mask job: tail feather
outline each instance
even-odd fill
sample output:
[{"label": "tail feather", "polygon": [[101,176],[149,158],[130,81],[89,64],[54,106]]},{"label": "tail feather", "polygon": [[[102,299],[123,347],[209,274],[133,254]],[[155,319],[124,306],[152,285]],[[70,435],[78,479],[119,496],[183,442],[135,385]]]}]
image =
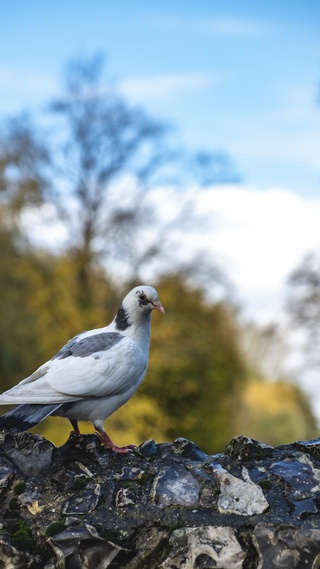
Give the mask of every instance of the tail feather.
[{"label": "tail feather", "polygon": [[15,407],[0,417],[0,431],[3,430],[7,432],[14,433],[24,432],[37,424],[57,410],[61,407],[61,404],[49,404],[45,405],[39,404],[20,404]]}]

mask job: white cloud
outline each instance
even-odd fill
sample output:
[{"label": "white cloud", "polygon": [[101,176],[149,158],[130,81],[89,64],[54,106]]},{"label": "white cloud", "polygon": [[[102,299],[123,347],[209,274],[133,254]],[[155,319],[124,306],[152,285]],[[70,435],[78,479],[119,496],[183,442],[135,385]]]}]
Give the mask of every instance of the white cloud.
[{"label": "white cloud", "polygon": [[259,287],[273,289],[280,280],[284,279],[295,263],[299,261],[306,249],[313,248],[320,245],[319,223],[320,209],[320,199],[314,200],[307,200],[290,191],[279,189],[270,189],[266,191],[259,191],[244,187],[229,187],[203,192],[200,198],[199,209],[213,210],[217,218],[217,226],[212,228],[212,235],[215,245],[220,251],[233,258],[236,278],[240,285],[249,288]]},{"label": "white cloud", "polygon": [[[193,188],[184,190],[168,187],[159,187],[148,192],[148,204],[157,213],[159,227],[169,224],[179,213],[185,201],[193,199],[194,210],[199,222],[193,226],[189,224],[174,224],[170,240],[174,254],[179,262],[194,258],[195,251],[206,251],[209,258],[216,260],[233,282],[246,314],[258,321],[268,321],[281,316],[280,312],[284,301],[284,289],[287,278],[308,251],[320,251],[320,198],[308,198],[300,196],[293,192],[279,188],[271,188],[263,191],[244,186],[223,186],[197,190]],[[43,206],[39,223],[39,212],[26,211],[23,220],[24,227],[29,228],[32,233],[32,238],[51,248],[64,246],[67,238],[66,228],[57,218],[54,208],[49,206]],[[116,197],[124,204],[129,196],[130,179],[126,179],[124,184],[117,186]],[[151,227],[150,234],[146,231],[146,238],[153,239],[155,228]]]},{"label": "white cloud", "polygon": [[27,234],[31,242],[38,246],[46,248],[52,251],[56,251],[63,250],[67,242],[68,234],[67,228],[61,219],[55,206],[49,203],[46,203],[35,209],[31,206],[23,210],[20,219],[20,221],[22,228]]},{"label": "white cloud", "polygon": [[201,30],[208,31],[230,38],[254,38],[259,37],[259,38],[267,32],[269,32],[275,28],[260,21],[256,20],[237,17],[223,16],[204,20],[196,20],[195,24],[201,25]]},{"label": "white cloud", "polygon": [[0,68],[0,105],[8,112],[14,112],[19,111],[23,108],[38,106],[52,97],[55,92],[57,92],[59,85],[59,81],[55,78],[53,74],[29,69],[25,67],[21,68],[2,65]]},{"label": "white cloud", "polygon": [[[195,194],[196,213],[201,216],[201,224],[196,232],[189,233],[182,231],[178,237],[182,250],[180,254],[193,251],[197,248],[207,250],[209,255],[214,256],[225,269],[237,287],[238,293],[250,317],[260,320],[270,320],[278,316],[284,301],[284,287],[288,276],[309,250],[320,250],[320,233],[319,229],[320,209],[320,199],[308,199],[286,190],[276,188],[262,191],[247,187],[230,186],[200,190]],[[159,189],[152,199],[156,199],[157,209],[162,219],[167,219],[177,211],[178,203],[181,203],[181,190]]]},{"label": "white cloud", "polygon": [[[270,167],[274,168],[288,164],[287,168],[290,168],[290,164],[298,165],[317,171],[319,177],[320,171],[320,163],[319,159],[320,143],[319,131],[316,125],[305,126],[296,138],[286,131],[279,133],[274,129],[268,127],[264,133],[264,140],[255,135],[255,129],[251,130],[252,136],[245,140],[240,137],[234,139],[231,145],[231,153],[237,156],[240,163],[246,159],[254,162],[257,159],[261,160],[266,163],[268,161],[272,163]],[[303,191],[304,187],[299,190]]]},{"label": "white cloud", "polygon": [[[203,18],[201,17],[194,17],[191,19],[187,17],[170,15],[170,16],[157,16],[156,24],[164,28],[172,30],[172,29],[183,30],[188,32],[193,31],[203,34],[204,33],[215,34],[229,39],[252,38],[260,38],[265,35],[275,31],[276,27],[274,24],[264,22],[260,20],[235,16],[216,16]],[[154,24],[154,17],[151,22]]]},{"label": "white cloud", "polygon": [[[283,160],[289,160],[316,169],[320,172],[319,152],[320,148],[320,110],[316,103],[316,91],[314,85],[307,85],[286,84],[278,87],[278,95],[271,108],[267,109],[260,115],[256,125],[251,125],[251,137],[247,136],[242,148],[251,147],[251,156],[257,156],[264,159]],[[263,136],[257,131],[257,127],[263,132]]]},{"label": "white cloud", "polygon": [[188,73],[172,73],[160,74],[148,76],[134,77],[122,80],[119,84],[119,88],[128,98],[139,101],[160,100],[167,99],[177,95],[181,95],[183,91],[200,90],[209,86],[216,80],[216,76],[212,73],[202,72],[190,72]]},{"label": "white cloud", "polygon": [[290,82],[291,83],[285,82],[277,85],[275,85],[279,108],[273,111],[266,111],[266,117],[267,119],[275,122],[280,121],[281,125],[294,123],[297,124],[307,122],[312,122],[320,115],[317,100],[317,86],[312,83],[311,84]]}]

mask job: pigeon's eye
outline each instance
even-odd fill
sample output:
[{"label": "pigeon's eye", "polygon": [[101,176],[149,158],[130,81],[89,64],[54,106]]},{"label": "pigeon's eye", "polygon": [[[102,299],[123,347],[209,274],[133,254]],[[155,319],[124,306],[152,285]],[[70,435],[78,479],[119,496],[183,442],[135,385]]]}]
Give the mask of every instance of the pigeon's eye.
[{"label": "pigeon's eye", "polygon": [[146,295],[142,293],[140,294],[139,295],[139,300],[144,301],[148,300],[147,299]]}]

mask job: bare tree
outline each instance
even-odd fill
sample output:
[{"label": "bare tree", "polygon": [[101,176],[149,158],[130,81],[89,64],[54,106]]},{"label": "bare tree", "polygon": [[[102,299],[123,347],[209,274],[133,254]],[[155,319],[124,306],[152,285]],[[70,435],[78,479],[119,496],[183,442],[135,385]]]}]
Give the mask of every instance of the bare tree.
[{"label": "bare tree", "polygon": [[288,280],[289,290],[287,302],[287,309],[293,324],[302,329],[306,334],[306,342],[305,344],[310,363],[317,366],[320,364],[319,349],[318,349],[320,337],[320,256],[314,253],[310,253],[304,258],[299,266],[293,271]]},{"label": "bare tree", "polygon": [[[193,154],[180,149],[172,149],[168,140],[169,126],[151,118],[140,108],[133,107],[120,96],[114,83],[104,76],[104,60],[102,56],[87,59],[71,61],[67,67],[62,94],[49,107],[51,114],[50,131],[46,122],[46,133],[24,128],[24,123],[18,121],[10,133],[12,143],[15,139],[18,171],[30,162],[29,155],[33,157],[33,167],[36,171],[37,196],[54,204],[67,229],[68,237],[67,250],[76,263],[83,293],[82,304],[90,304],[90,272],[95,265],[103,263],[111,275],[118,261],[130,268],[127,276],[132,279],[148,263],[164,254],[168,263],[172,255],[172,236],[176,228],[189,228],[194,221],[193,210],[194,196],[186,199],[181,192],[181,208],[175,219],[157,224],[154,208],[150,202],[150,189],[157,183],[173,180],[200,186],[216,183],[235,181],[236,175],[231,159],[225,153],[211,153],[204,151]],[[211,269],[211,274],[218,278],[219,271]],[[20,192],[27,201],[29,193]]]},{"label": "bare tree", "polygon": [[286,342],[285,337],[277,324],[270,324],[266,326],[259,326],[253,322],[247,322],[240,326],[240,343],[245,360],[250,373],[254,377],[259,377],[263,379],[273,381],[286,378],[291,371],[286,365],[286,359],[289,354],[289,348]]},{"label": "bare tree", "polygon": [[7,208],[7,212],[18,212],[28,205],[37,206],[45,200],[49,186],[49,178],[46,174],[46,169],[50,162],[49,152],[47,146],[38,134],[30,116],[25,113],[4,122],[0,133],[0,205]]},{"label": "bare tree", "polygon": [[[130,239],[136,227],[142,225],[144,217],[150,217],[146,204],[146,189],[152,177],[163,160],[165,155],[163,139],[166,128],[160,123],[149,118],[142,110],[130,107],[120,96],[111,82],[104,81],[103,72],[103,58],[99,56],[87,61],[74,61],[69,64],[65,78],[65,93],[51,105],[51,110],[62,119],[58,124],[59,130],[55,138],[56,145],[54,153],[57,181],[55,199],[62,216],[68,223],[74,237],[73,248],[79,262],[79,268],[85,291],[88,272],[97,255],[106,255],[111,260],[115,249],[122,255],[124,248],[128,257],[131,250]],[[119,190],[124,183],[128,184],[127,199],[123,200],[123,193]]]},{"label": "bare tree", "polygon": [[169,126],[149,118],[141,109],[131,107],[119,94],[113,82],[104,78],[102,56],[91,59],[71,62],[67,68],[64,95],[52,104],[51,109],[62,119],[63,131],[60,122],[56,149],[52,154],[56,159],[56,178],[61,186],[56,191],[57,202],[63,217],[67,219],[75,237],[74,254],[78,257],[79,269],[83,283],[83,291],[87,288],[87,277],[91,265],[97,257],[104,259],[107,266],[113,267],[119,259],[131,268],[131,277],[136,275],[143,266],[166,250],[167,259],[170,251],[170,237],[175,228],[191,222],[193,209],[193,199],[181,200],[181,210],[175,220],[165,223],[156,231],[154,211],[149,202],[150,188],[161,181],[168,180],[168,176],[178,179],[201,185],[235,181],[236,175],[231,159],[224,153],[199,152],[193,155],[171,148],[168,139]]}]

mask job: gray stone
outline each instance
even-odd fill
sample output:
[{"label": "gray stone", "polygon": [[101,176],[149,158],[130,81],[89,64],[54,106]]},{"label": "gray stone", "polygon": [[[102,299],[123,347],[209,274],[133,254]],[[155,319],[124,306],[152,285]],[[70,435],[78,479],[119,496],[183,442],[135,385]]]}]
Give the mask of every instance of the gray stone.
[{"label": "gray stone", "polygon": [[141,444],[136,450],[136,452],[143,456],[146,460],[155,458],[158,454],[158,447],[154,441],[150,439]]},{"label": "gray stone", "polygon": [[145,472],[146,471],[140,468],[124,466],[121,470],[121,472],[117,473],[118,472],[115,473],[114,478],[118,480],[129,481],[134,480],[140,480],[142,479]]},{"label": "gray stone", "polygon": [[243,436],[239,436],[232,439],[225,449],[225,453],[233,460],[244,462],[243,461],[251,460],[260,461],[272,455],[273,451],[273,447],[262,442]]},{"label": "gray stone", "polygon": [[3,488],[7,487],[7,486],[11,479],[13,474],[13,470],[10,468],[6,466],[0,466],[0,490]]},{"label": "gray stone", "polygon": [[309,499],[295,500],[291,500],[291,503],[294,507],[292,514],[295,517],[301,518],[305,517],[309,514],[314,514],[318,512],[317,506],[315,500],[308,498]]},{"label": "gray stone", "polygon": [[166,557],[169,545],[169,540],[168,531],[153,527],[149,528],[143,529],[138,533],[136,543],[135,541],[136,550],[136,554],[125,567],[128,569],[141,569],[154,568],[158,569],[162,558]]},{"label": "gray stone", "polygon": [[93,511],[96,507],[100,498],[101,492],[101,488],[100,484],[88,484],[88,486],[84,492],[76,495],[72,498],[66,502],[63,508],[63,513],[67,515],[81,514],[82,515],[88,514],[88,513]]},{"label": "gray stone", "polygon": [[162,470],[156,478],[154,484],[154,500],[155,504],[162,506],[179,505],[191,507],[197,506],[199,502],[200,487],[197,481],[185,467],[180,465],[175,467],[170,467],[164,470]]},{"label": "gray stone", "polygon": [[86,567],[94,569],[107,569],[118,554],[122,549],[120,546],[100,538],[94,527],[85,523],[84,527],[69,529],[58,534],[48,540],[51,546],[54,550],[57,556],[59,567],[67,569],[83,569]]},{"label": "gray stone", "polygon": [[259,561],[256,569],[300,569],[304,568],[317,569],[320,565],[320,529],[292,528],[272,528],[258,525],[255,529],[253,535],[253,541],[257,549],[259,556]]},{"label": "gray stone", "polygon": [[27,569],[31,565],[33,561],[31,556],[24,552],[19,551],[15,548],[3,540],[0,539],[0,567],[8,569]]},{"label": "gray stone", "polygon": [[217,468],[216,473],[220,483],[220,494],[218,500],[218,508],[221,513],[233,513],[235,514],[249,516],[263,513],[269,506],[267,501],[263,494],[261,487],[253,483],[246,473],[246,481],[240,479],[235,477],[222,468]]},{"label": "gray stone", "polygon": [[203,451],[194,443],[184,438],[178,438],[174,440],[173,445],[174,449],[185,457],[190,459],[194,461],[203,461],[207,459],[208,455]]},{"label": "gray stone", "polygon": [[170,539],[171,551],[167,558],[160,566],[161,569],[192,569],[196,568],[237,569],[242,569],[246,554],[242,549],[236,537],[233,529],[226,527],[211,527],[181,528],[173,531]]},{"label": "gray stone", "polygon": [[17,435],[7,435],[5,439],[1,444],[1,447],[12,461],[15,466],[19,469],[21,473],[27,476],[32,477],[39,475],[40,473],[48,471],[51,467],[53,459],[53,454],[55,448],[53,444],[44,438],[36,435],[32,435],[26,431]]},{"label": "gray stone", "polygon": [[115,501],[117,507],[122,507],[131,506],[135,504],[138,500],[137,496],[134,491],[130,488],[122,488],[117,492]]},{"label": "gray stone", "polygon": [[320,459],[320,438],[316,438],[318,439],[314,439],[307,441],[300,441],[293,443],[294,448],[301,450],[304,452],[307,452],[314,456],[315,458]]},{"label": "gray stone", "polygon": [[270,470],[280,477],[292,488],[294,497],[298,499],[310,497],[314,492],[318,492],[320,489],[320,471],[314,467],[307,457],[302,457],[301,459],[289,458],[274,463],[270,466]]}]

